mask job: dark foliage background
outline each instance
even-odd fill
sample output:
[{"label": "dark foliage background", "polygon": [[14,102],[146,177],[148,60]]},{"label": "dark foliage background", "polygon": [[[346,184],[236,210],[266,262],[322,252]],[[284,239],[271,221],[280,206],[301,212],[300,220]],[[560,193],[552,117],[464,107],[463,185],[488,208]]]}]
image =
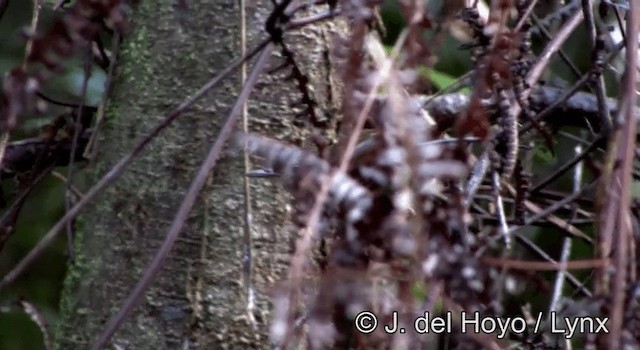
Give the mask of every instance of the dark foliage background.
[{"label": "dark foliage background", "polygon": [[[66,239],[63,235],[22,278],[9,289],[0,293],[0,349],[30,350],[43,348],[43,337],[39,328],[16,302],[21,299],[28,301],[36,306],[45,318],[50,328],[54,328],[57,320],[58,306],[68,258],[66,246]],[[60,178],[50,175],[36,187],[25,203],[21,211],[13,233],[0,254],[0,275],[3,275],[23,257],[41,237],[64,213],[64,200],[65,184]],[[11,69],[20,64],[24,56],[27,32],[32,18],[32,1],[8,1],[8,6],[0,21],[0,74],[4,75]],[[76,58],[65,63],[63,73],[49,81],[44,90],[47,96],[63,101],[79,103],[81,98],[81,88],[84,74],[81,62]],[[52,118],[69,109],[49,104],[48,109],[41,114],[25,116],[18,128],[11,136],[11,141],[40,136],[42,127],[51,122]],[[1,211],[3,216],[22,189],[15,178],[2,179]],[[105,77],[104,71],[97,69],[93,69],[87,92],[87,104],[94,105],[100,100]],[[54,1],[44,1],[38,30],[45,30],[59,14],[53,11]],[[81,186],[86,165],[78,164],[74,182]],[[62,175],[66,175],[66,168],[57,168],[56,172]]]},{"label": "dark foliage background", "polygon": [[[12,288],[0,295],[0,349],[28,350],[42,348],[42,334],[38,328],[15,302],[24,299],[36,305],[43,314],[51,328],[55,327],[61,288],[68,258],[65,239],[62,235],[52,249],[48,250]],[[35,190],[26,202],[17,221],[15,231],[0,254],[0,275],[4,274],[23,257],[47,229],[52,226],[64,211],[64,182],[54,176],[49,176]],[[32,11],[32,1],[11,1],[0,21],[0,73],[4,74],[20,63],[24,55],[26,39],[23,33],[30,23]],[[436,90],[448,86],[472,67],[469,51],[459,50],[461,41],[448,34],[444,42],[435,54],[439,58],[433,69],[426,74]],[[79,103],[83,74],[82,63],[76,59],[65,62],[64,74],[60,75],[48,82],[44,91],[49,96],[58,100]],[[552,155],[545,149],[532,149],[534,175],[533,182],[539,181],[549,172],[573,157],[572,143],[566,139],[559,139],[556,148],[556,153]],[[521,291],[510,305],[514,312],[519,312],[519,300],[528,300],[536,311],[543,311],[548,302],[546,294],[555,277],[555,272],[540,273],[543,278],[538,285]],[[41,133],[41,127],[50,122],[51,118],[66,109],[60,107],[50,106],[43,114],[26,116],[12,136],[12,140],[35,137]],[[581,71],[587,71],[591,58],[584,52],[589,46],[584,30],[578,30],[564,46],[564,50]],[[404,26],[396,1],[386,0],[382,7],[382,16],[386,30],[385,44],[391,45]],[[527,230],[526,235],[534,240],[552,256],[559,256],[562,237],[555,228]],[[561,87],[568,86],[576,80],[560,60],[554,60],[543,78],[546,84]],[[93,69],[87,96],[87,104],[94,105],[100,100],[105,74],[101,69]],[[5,209],[11,204],[19,190],[17,180],[11,178],[2,180],[2,195],[0,199],[0,209]],[[52,0],[43,4],[39,29],[46,28],[57,14],[52,10]],[[592,257],[592,248],[578,241],[573,250],[573,257]],[[570,172],[552,187],[567,192],[571,191],[572,177]],[[554,10],[557,1],[541,1],[537,12],[540,17]],[[616,77],[607,72],[606,77],[612,95],[617,94]],[[75,183],[82,184],[85,170],[82,164],[76,174]],[[543,43],[537,38],[533,43],[534,52],[540,52]],[[577,277],[582,278],[587,273],[575,272]],[[66,173],[65,169],[56,169],[61,175]],[[586,234],[593,233],[585,229]]]}]

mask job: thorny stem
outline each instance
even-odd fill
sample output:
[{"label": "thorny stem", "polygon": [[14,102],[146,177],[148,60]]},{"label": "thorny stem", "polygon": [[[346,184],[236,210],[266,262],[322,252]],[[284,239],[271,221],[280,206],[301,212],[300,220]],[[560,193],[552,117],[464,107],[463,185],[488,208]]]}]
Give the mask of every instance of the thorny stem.
[{"label": "thorny stem", "polygon": [[473,200],[476,194],[486,175],[490,162],[488,156],[488,152],[485,151],[475,163],[471,171],[471,175],[469,179],[466,184],[464,191],[464,203],[466,207],[469,207]]},{"label": "thorny stem", "polygon": [[[522,99],[527,99],[531,93],[531,87],[535,85],[552,58],[554,53],[558,51],[563,43],[582,20],[584,15],[578,10],[559,32],[555,38],[547,45],[540,56],[527,75],[525,85],[529,87],[522,92]],[[493,182],[497,193],[497,203],[501,226],[501,230],[504,236],[507,249],[509,252],[511,240],[508,233],[514,229],[507,228],[501,196],[500,181],[496,178],[498,174],[494,174]],[[522,106],[518,103],[510,103],[510,107],[507,113],[513,121],[514,125],[507,130],[515,134],[511,136],[511,140],[518,140],[518,128],[516,115],[517,117],[522,110]],[[517,159],[517,145],[510,150],[513,154],[514,159]],[[513,169],[509,169],[505,171],[507,176],[510,176]]]}]

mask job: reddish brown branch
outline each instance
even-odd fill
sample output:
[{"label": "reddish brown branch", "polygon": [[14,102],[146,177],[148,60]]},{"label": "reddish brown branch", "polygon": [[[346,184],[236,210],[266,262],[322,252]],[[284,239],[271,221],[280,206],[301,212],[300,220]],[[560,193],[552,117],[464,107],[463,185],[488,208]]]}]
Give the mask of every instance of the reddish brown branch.
[{"label": "reddish brown branch", "polygon": [[[607,347],[612,350],[620,348],[626,297],[629,252],[628,248],[632,246],[633,232],[631,221],[630,205],[633,164],[635,154],[637,118],[635,112],[637,107],[638,67],[638,32],[640,28],[640,3],[636,1],[630,1],[630,9],[627,15],[626,69],[623,81],[623,90],[622,107],[616,119],[617,122],[624,121],[619,142],[617,146],[616,159],[621,160],[621,166],[614,170],[609,189],[618,195],[609,197],[609,205],[618,209],[613,211],[614,215],[604,218],[615,222],[607,226],[608,230],[601,234],[610,235],[615,242],[614,261],[615,275],[611,290],[612,305],[610,310],[611,320],[611,331],[607,340]],[[612,228],[617,228],[614,232]]]},{"label": "reddish brown branch", "polygon": [[565,265],[559,262],[539,261],[526,261],[491,257],[486,257],[481,258],[482,262],[488,265],[501,268],[522,270],[529,271],[557,271],[563,269],[569,270],[586,269],[600,268],[608,264],[609,260],[596,259],[568,261]]}]

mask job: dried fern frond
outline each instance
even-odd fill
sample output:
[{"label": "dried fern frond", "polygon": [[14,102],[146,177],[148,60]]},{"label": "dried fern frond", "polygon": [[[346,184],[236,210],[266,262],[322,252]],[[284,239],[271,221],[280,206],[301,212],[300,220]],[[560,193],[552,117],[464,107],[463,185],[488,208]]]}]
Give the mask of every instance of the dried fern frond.
[{"label": "dried fern frond", "polygon": [[[246,141],[247,150],[253,154],[264,158],[266,165],[272,168],[280,177],[286,189],[293,195],[297,203],[304,202],[313,204],[314,197],[319,192],[323,181],[327,181],[330,177],[329,199],[325,205],[329,211],[342,213],[347,228],[346,233],[347,239],[351,242],[355,240],[358,235],[353,225],[365,219],[367,211],[371,208],[373,197],[370,191],[346,174],[341,173],[331,167],[328,162],[302,149],[260,136],[252,134],[243,135],[239,134],[237,138],[239,144],[244,145]],[[301,214],[307,215],[311,205],[304,205]]]}]

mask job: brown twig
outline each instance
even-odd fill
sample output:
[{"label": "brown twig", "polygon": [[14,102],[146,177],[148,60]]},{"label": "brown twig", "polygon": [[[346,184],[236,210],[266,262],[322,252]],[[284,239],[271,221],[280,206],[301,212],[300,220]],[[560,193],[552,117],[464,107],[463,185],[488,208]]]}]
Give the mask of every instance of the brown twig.
[{"label": "brown twig", "polygon": [[628,242],[632,239],[633,231],[631,224],[630,202],[633,164],[636,141],[636,131],[637,121],[635,111],[637,107],[638,61],[638,32],[640,28],[640,3],[636,1],[630,1],[630,9],[627,15],[626,69],[623,81],[623,93],[621,113],[616,116],[616,124],[624,119],[624,125],[621,131],[621,138],[617,147],[616,158],[621,161],[621,166],[614,170],[610,190],[618,195],[609,197],[609,205],[616,207],[615,216],[604,218],[608,220],[615,220],[615,225],[611,225],[606,228],[618,227],[615,232],[610,231],[602,233],[614,237],[617,243],[613,258],[615,271],[611,295],[612,304],[610,313],[611,319],[611,332],[607,339],[607,347],[612,350],[620,347],[625,300],[626,300],[628,247],[633,246]]},{"label": "brown twig", "polygon": [[607,265],[610,261],[601,259],[597,260],[592,259],[586,260],[577,260],[569,261],[564,263],[560,262],[538,261],[526,261],[502,258],[497,258],[486,256],[481,258],[482,262],[488,265],[502,268],[515,269],[527,271],[531,271],[535,270],[540,271],[557,271],[563,269],[573,270],[582,269],[587,269],[600,268]]},{"label": "brown twig", "polygon": [[[554,54],[560,49],[562,45],[568,38],[573,31],[581,22],[583,18],[583,14],[581,11],[577,11],[563,26],[561,30],[556,35],[548,44],[540,55],[537,62],[533,66],[527,76],[526,80],[527,86],[534,86],[537,82],[549,63]],[[513,109],[517,110],[519,115],[519,107]],[[529,93],[525,93],[525,97],[528,97]]]},{"label": "brown twig", "polygon": [[[570,69],[573,74],[578,78],[582,75],[579,70],[571,60],[567,54],[561,48],[558,52],[561,58]],[[549,32],[534,13],[531,17],[533,21],[539,29],[541,33],[547,40],[551,40],[552,36]]]},{"label": "brown twig", "polygon": [[[544,210],[529,200],[525,200],[524,204],[525,204],[526,209],[536,214],[536,217],[548,217],[548,221],[566,232],[571,236],[582,239],[584,241],[591,244],[593,243],[593,239],[577,228],[566,221],[548,212],[552,211],[559,207],[558,203],[562,205],[567,204],[563,202],[559,202]],[[515,189],[511,185],[507,185],[507,188],[512,195],[515,195]],[[511,230],[512,233],[520,227],[513,227]],[[569,197],[571,199],[567,203],[575,199],[576,195]],[[530,223],[533,220],[529,220]]]},{"label": "brown twig", "polygon": [[572,168],[577,164],[583,160],[588,156],[604,141],[604,137],[598,137],[595,141],[591,142],[585,150],[578,154],[574,156],[574,158],[567,162],[562,166],[551,174],[530,190],[530,194],[532,195],[537,193],[543,189],[549,184],[557,179]]},{"label": "brown twig", "polygon": [[[544,259],[549,262],[558,264],[559,262],[552,258],[541,248],[533,242],[528,238],[523,235],[516,233],[514,235],[517,242],[534,254]],[[576,276],[565,270],[565,274],[569,282],[580,292],[587,297],[592,297],[593,293],[583,284],[585,283],[580,282]]]},{"label": "brown twig", "polygon": [[536,4],[537,4],[537,0],[534,0],[529,3],[525,12],[522,16],[519,21],[516,25],[514,29],[514,32],[521,32],[519,31],[523,28],[522,27],[530,17]]},{"label": "brown twig", "polygon": [[[87,94],[88,84],[92,69],[91,64],[91,53],[90,44],[87,44],[83,78],[81,90],[81,98],[79,107],[74,116],[74,120],[72,140],[70,154],[70,160],[67,171],[67,176],[65,196],[65,210],[67,211],[71,208],[72,204],[71,194],[73,185],[74,167],[74,161],[75,157],[78,152],[77,148],[80,136],[84,131],[85,126],[82,122],[82,111],[84,107]],[[73,226],[73,221],[69,221],[66,226],[67,240],[67,253],[70,261],[75,262],[74,248],[75,230]]]},{"label": "brown twig", "polygon": [[[600,123],[603,129],[603,133],[606,134],[611,131],[612,125],[610,114],[606,106],[606,91],[604,77],[601,71],[595,66],[602,63],[597,62],[597,56],[593,55],[594,58],[592,63],[595,71],[599,71],[597,75],[592,78],[592,84],[588,84],[594,88],[597,97],[599,109]],[[596,27],[592,7],[593,9],[593,0],[582,0],[582,6],[588,33],[594,52],[593,53],[598,53],[597,37],[599,32]]]}]

